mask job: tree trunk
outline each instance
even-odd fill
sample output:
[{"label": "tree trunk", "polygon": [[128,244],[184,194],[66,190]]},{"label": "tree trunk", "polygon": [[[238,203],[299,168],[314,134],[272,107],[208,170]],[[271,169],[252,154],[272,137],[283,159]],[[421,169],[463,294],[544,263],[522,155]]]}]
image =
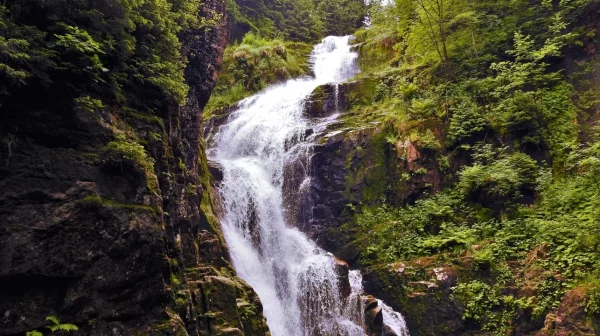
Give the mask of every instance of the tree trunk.
[{"label": "tree trunk", "polygon": [[443,61],[445,65],[449,81],[453,81],[454,79],[454,75],[453,71],[448,54],[447,48],[446,37],[445,32],[441,23],[440,21],[440,33],[443,55]]},{"label": "tree trunk", "polygon": [[471,33],[472,41],[474,56],[477,57],[478,55],[478,51],[477,49],[475,36],[474,29],[471,29]]}]

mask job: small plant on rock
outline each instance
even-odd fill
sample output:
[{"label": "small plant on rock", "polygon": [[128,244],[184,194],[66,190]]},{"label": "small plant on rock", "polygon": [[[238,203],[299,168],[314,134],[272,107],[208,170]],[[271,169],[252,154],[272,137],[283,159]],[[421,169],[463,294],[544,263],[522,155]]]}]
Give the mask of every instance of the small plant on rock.
[{"label": "small plant on rock", "polygon": [[[46,327],[48,329],[53,333],[63,331],[68,333],[72,331],[77,331],[80,329],[76,325],[67,323],[63,323],[55,316],[51,315],[46,317],[47,321],[51,322],[51,325]],[[43,333],[36,330],[31,331],[27,332],[25,336],[43,336]]]}]

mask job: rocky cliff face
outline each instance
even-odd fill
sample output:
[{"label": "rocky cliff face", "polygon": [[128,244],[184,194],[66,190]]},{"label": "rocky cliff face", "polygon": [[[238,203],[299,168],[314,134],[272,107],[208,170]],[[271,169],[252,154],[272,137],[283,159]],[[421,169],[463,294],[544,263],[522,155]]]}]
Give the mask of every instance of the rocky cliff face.
[{"label": "rocky cliff face", "polygon": [[[307,205],[306,224],[300,228],[316,238],[321,246],[362,271],[364,289],[403,314],[412,335],[492,335],[482,331],[482,326],[462,318],[466,308],[453,294],[455,286],[476,279],[491,283],[493,279],[491,270],[477,265],[472,254],[462,254],[457,258],[450,258],[443,253],[387,264],[378,264],[366,266],[369,256],[363,234],[354,219],[355,211],[384,203],[399,206],[412,203],[425,195],[437,192],[450,185],[451,179],[466,164],[467,158],[455,154],[449,162],[441,162],[443,148],[434,149],[408,137],[398,140],[388,141],[382,124],[362,122],[358,125],[347,122],[343,111],[338,123],[332,124],[318,137],[311,163],[312,184]],[[511,321],[515,335],[594,335],[595,317],[591,318],[584,312],[583,304],[586,288],[578,287],[565,293],[557,310],[545,316],[536,316],[530,307],[516,310]],[[504,286],[502,294],[525,300],[539,294],[538,284],[543,281],[543,271],[535,266],[513,262],[512,267],[519,270],[522,283],[519,287]],[[333,114],[331,90],[324,88],[315,92],[307,105],[307,116],[319,118]],[[351,109],[354,97],[364,83],[344,84],[342,100],[338,105]],[[534,260],[546,252],[534,251],[528,260]]]},{"label": "rocky cliff face", "polygon": [[[377,123],[362,123],[357,127],[339,122],[331,125],[321,134],[317,135],[315,149],[311,161],[311,170],[312,183],[308,203],[308,213],[304,214],[305,220],[302,229],[343,260],[354,263],[361,248],[352,242],[352,228],[344,225],[352,220],[355,210],[361,206],[377,205],[384,201],[389,204],[400,205],[414,201],[423,194],[439,191],[447,180],[442,173],[435,155],[419,148],[408,138],[391,144],[383,131],[383,126]],[[342,113],[352,107],[352,96],[363,83],[354,82],[340,85],[337,90],[328,84],[316,89],[306,104],[306,115],[311,118],[320,118],[330,116],[337,111]]]},{"label": "rocky cliff face", "polygon": [[[185,77],[191,90],[186,106],[167,106],[156,116],[146,116],[109,106],[95,112],[38,108],[4,109],[0,117],[0,219],[0,335],[21,335],[26,331],[44,328],[46,315],[56,315],[64,322],[77,324],[82,335],[267,335],[268,331],[257,295],[233,272],[213,211],[208,170],[200,133],[201,111],[213,88],[230,27],[227,19],[223,18],[213,28],[184,32],[182,54],[189,59]],[[225,15],[225,4],[219,0],[206,0],[202,16]],[[145,146],[147,156],[121,155],[136,150],[121,140],[124,134]]]}]

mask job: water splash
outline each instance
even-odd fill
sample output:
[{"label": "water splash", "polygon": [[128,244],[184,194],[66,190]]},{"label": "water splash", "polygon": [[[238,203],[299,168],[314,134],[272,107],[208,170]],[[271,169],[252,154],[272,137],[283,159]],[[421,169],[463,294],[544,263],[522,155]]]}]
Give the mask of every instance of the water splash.
[{"label": "water splash", "polygon": [[[320,248],[297,229],[290,225],[286,215],[284,185],[289,182],[289,166],[294,165],[298,182],[292,183],[297,195],[310,186],[308,166],[314,138],[309,135],[321,130],[336,117],[326,118],[315,124],[303,116],[304,101],[317,86],[328,83],[338,84],[351,78],[358,73],[356,62],[357,54],[351,51],[350,37],[328,37],[315,47],[311,59],[316,77],[296,79],[274,86],[239,103],[239,109],[232,113],[227,124],[221,127],[214,137],[209,155],[223,166],[223,179],[220,191],[224,204],[223,230],[237,274],[253,287],[261,299],[272,336],[366,336],[361,298],[362,290],[360,273],[353,271],[346,275],[350,283],[349,293],[338,261]],[[287,211],[299,211],[288,206]]]},{"label": "water splash", "polygon": [[395,333],[398,336],[409,336],[408,329],[405,321],[403,317],[400,313],[396,312],[390,307],[380,300],[377,300],[380,307],[382,307],[383,321],[385,326]]}]

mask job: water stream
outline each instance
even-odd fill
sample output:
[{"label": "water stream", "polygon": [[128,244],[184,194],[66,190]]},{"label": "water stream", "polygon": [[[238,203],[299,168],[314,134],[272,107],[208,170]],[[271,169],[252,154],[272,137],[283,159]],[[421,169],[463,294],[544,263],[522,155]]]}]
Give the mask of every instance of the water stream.
[{"label": "water stream", "polygon": [[[237,111],[232,113],[227,123],[215,134],[209,156],[223,166],[223,179],[220,191],[224,204],[223,230],[237,274],[254,288],[262,301],[267,322],[273,336],[366,336],[361,298],[362,292],[361,275],[356,271],[350,271],[348,288],[344,291],[343,269],[333,256],[321,249],[287,220],[284,191],[287,167],[292,164],[300,168],[302,179],[297,186],[297,195],[301,195],[301,189],[309,186],[309,161],[315,133],[322,129],[332,118],[315,121],[308,120],[303,114],[303,102],[317,86],[328,83],[339,83],[348,80],[358,73],[356,62],[357,54],[351,50],[348,37],[329,37],[314,47],[312,60],[315,77],[290,80],[282,84],[273,86],[239,103]],[[381,303],[383,307],[384,321],[397,335],[408,335],[401,315]]]}]

